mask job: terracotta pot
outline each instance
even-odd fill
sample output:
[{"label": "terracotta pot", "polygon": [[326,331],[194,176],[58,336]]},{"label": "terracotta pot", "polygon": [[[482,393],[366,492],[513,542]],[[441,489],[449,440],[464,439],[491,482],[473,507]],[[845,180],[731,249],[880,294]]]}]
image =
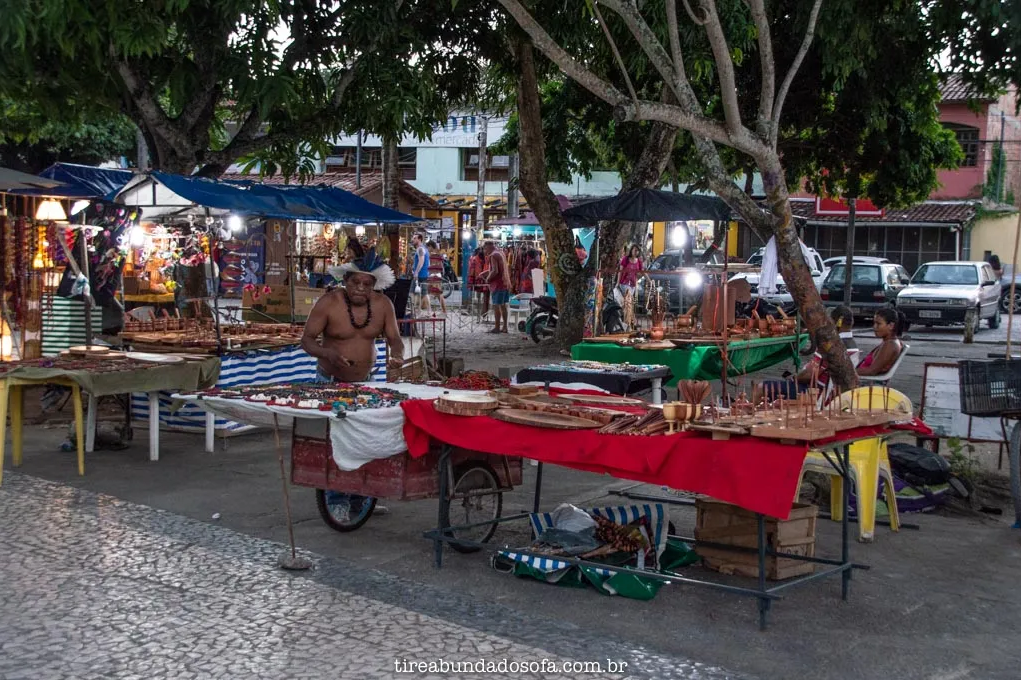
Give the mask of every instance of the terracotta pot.
[{"label": "terracotta pot", "polygon": [[664,339],[665,333],[664,328],[660,327],[655,327],[650,330],[650,338],[655,341],[660,341]]}]

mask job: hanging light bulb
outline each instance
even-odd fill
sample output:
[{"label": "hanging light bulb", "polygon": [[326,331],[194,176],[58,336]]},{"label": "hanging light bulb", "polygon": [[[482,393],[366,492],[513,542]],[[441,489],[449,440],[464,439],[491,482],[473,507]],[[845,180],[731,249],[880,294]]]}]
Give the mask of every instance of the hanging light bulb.
[{"label": "hanging light bulb", "polygon": [[366,231],[364,226],[362,225],[357,225],[355,229],[355,232],[356,236],[360,237],[365,235]]},{"label": "hanging light bulb", "polygon": [[72,206],[70,214],[73,216],[86,209],[90,204],[90,202],[86,200],[77,200]]},{"label": "hanging light bulb", "polygon": [[230,215],[227,221],[227,225],[230,231],[235,232],[241,231],[244,225],[244,224],[240,216],[234,215]]},{"label": "hanging light bulb", "polygon": [[466,228],[462,231],[462,239],[466,241],[471,239],[472,235],[472,231],[470,229]]},{"label": "hanging light bulb", "polygon": [[41,202],[37,208],[35,219],[39,221],[67,221],[67,216],[60,202],[52,199],[46,199]]},{"label": "hanging light bulb", "polygon": [[145,230],[139,225],[134,225],[130,231],[130,245],[134,247],[140,247],[144,244],[145,236]]},{"label": "hanging light bulb", "polygon": [[516,238],[517,237],[521,236],[523,232],[521,228],[522,227],[515,227],[513,230],[513,234]]}]

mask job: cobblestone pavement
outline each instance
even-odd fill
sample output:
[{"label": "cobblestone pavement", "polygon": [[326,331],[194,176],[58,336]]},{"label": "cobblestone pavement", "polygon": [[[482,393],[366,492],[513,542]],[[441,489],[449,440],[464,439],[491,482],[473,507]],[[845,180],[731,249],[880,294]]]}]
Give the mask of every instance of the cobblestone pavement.
[{"label": "cobblestone pavement", "polygon": [[[0,678],[335,678],[448,677],[471,678],[685,678],[713,680],[734,675],[682,659],[657,656],[638,648],[595,637],[583,629],[555,627],[538,612],[528,614],[464,598],[341,561],[310,555],[318,567],[301,575],[274,567],[284,546],[169,513],[8,471],[0,491],[0,650]],[[541,671],[450,672],[438,667],[413,673],[403,662],[502,662],[546,664]],[[566,671],[565,662],[599,663],[602,668]],[[625,673],[609,673],[608,661],[627,664]]]}]

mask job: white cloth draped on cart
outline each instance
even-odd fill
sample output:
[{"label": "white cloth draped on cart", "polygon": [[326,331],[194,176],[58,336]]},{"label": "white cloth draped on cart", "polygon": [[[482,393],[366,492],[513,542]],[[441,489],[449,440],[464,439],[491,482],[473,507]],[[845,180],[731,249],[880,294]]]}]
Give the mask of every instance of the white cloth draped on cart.
[{"label": "white cloth draped on cart", "polygon": [[[220,416],[259,426],[288,428],[293,426],[293,418],[328,419],[333,460],[342,471],[355,470],[369,462],[399,454],[408,448],[403,435],[404,416],[401,407],[369,409],[347,413],[343,418],[336,418],[332,412],[297,409],[241,400],[216,397],[197,397],[175,395],[175,399],[195,403]],[[403,393],[414,399],[432,399],[447,393],[456,394],[469,392],[432,386],[401,383],[371,383],[363,383],[372,388],[389,388]]]},{"label": "white cloth draped on cart", "polygon": [[[766,244],[761,265],[758,288],[758,295],[774,295],[777,290],[777,280],[779,272],[776,237],[772,236]],[[810,264],[813,260],[809,248],[799,240],[805,262]]]}]

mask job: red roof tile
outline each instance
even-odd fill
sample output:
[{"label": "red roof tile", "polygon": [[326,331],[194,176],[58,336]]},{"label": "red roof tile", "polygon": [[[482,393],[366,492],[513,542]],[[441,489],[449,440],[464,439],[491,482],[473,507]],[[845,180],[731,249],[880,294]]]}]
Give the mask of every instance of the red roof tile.
[{"label": "red roof tile", "polygon": [[942,77],[940,85],[941,99],[944,102],[964,102],[969,100],[986,101],[995,101],[995,98],[986,96],[977,96],[971,86],[965,83],[961,74],[957,73],[947,73]]},{"label": "red roof tile", "polygon": [[[964,224],[971,221],[977,213],[977,207],[975,203],[927,201],[905,209],[887,209],[884,216],[856,216],[856,223],[894,224],[901,223]],[[847,217],[842,215],[817,215],[815,211],[815,201],[791,200],[793,216],[815,222],[847,223]]]}]

